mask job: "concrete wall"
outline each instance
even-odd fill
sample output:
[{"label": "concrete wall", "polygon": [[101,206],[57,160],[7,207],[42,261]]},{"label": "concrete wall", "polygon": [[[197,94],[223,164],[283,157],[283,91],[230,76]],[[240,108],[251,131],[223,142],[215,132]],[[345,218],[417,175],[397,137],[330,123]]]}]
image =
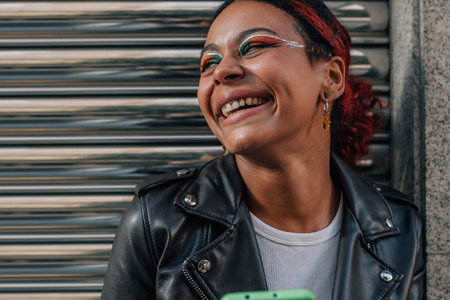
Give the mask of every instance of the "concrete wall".
[{"label": "concrete wall", "polygon": [[448,0],[392,0],[391,5],[391,49],[392,61],[391,76],[392,88],[391,97],[395,99],[392,114],[393,143],[392,148],[392,173],[393,185],[409,195],[420,207],[426,223],[427,283],[427,299],[448,299],[450,292],[450,267],[449,218],[450,180],[449,169],[450,153],[448,143],[450,136],[449,129],[450,119],[449,96],[450,92],[449,81],[450,75],[449,69],[450,51],[448,42],[450,34],[450,26],[449,21],[450,5]]}]

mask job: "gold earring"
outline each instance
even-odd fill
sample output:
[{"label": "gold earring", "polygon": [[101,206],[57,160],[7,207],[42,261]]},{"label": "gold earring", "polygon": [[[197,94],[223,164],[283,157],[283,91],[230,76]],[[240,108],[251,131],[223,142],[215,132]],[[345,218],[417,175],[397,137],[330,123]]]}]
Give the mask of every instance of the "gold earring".
[{"label": "gold earring", "polygon": [[229,153],[228,149],[223,145],[222,146],[222,152],[223,156],[227,156]]},{"label": "gold earring", "polygon": [[323,110],[322,114],[323,116],[323,120],[321,121],[322,127],[323,130],[328,131],[330,130],[331,124],[329,109],[329,101],[326,96],[325,98],[324,96]]}]

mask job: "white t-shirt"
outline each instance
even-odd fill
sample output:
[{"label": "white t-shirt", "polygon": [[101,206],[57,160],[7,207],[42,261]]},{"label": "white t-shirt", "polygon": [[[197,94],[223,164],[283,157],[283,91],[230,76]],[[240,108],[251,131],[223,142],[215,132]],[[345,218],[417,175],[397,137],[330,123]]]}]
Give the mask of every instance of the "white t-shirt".
[{"label": "white t-shirt", "polygon": [[331,298],[336,268],[336,264],[339,244],[340,229],[342,224],[343,202],[341,199],[338,211],[332,222],[325,228],[319,231],[311,233],[295,233],[279,230],[266,224],[251,213],[251,216],[264,267],[269,290],[298,289],[306,288],[313,291],[318,300],[327,300]]}]

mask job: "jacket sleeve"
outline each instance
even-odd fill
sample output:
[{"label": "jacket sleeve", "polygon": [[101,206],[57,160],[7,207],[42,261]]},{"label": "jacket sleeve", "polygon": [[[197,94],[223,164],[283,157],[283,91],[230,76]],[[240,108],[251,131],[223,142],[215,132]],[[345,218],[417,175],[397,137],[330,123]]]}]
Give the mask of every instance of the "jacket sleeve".
[{"label": "jacket sleeve", "polygon": [[423,231],[422,224],[418,215],[417,218],[417,229],[419,236],[417,240],[416,251],[415,263],[414,268],[414,273],[411,282],[409,291],[408,300],[420,300],[425,299],[424,291],[425,281],[425,276],[426,268],[424,256]]},{"label": "jacket sleeve", "polygon": [[101,300],[147,299],[155,299],[155,268],[150,251],[149,239],[147,238],[141,204],[139,199],[136,196],[131,203],[130,207],[125,212],[118,229],[114,242],[104,283]]}]

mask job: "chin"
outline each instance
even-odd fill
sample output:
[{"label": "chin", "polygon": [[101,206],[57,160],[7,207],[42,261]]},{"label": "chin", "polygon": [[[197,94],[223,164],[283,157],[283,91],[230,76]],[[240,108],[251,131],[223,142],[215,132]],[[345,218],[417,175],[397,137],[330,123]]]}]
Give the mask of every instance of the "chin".
[{"label": "chin", "polygon": [[225,143],[227,150],[231,153],[241,155],[249,155],[254,154],[261,150],[262,145],[260,145],[254,141],[232,141],[234,142],[229,142]]}]

